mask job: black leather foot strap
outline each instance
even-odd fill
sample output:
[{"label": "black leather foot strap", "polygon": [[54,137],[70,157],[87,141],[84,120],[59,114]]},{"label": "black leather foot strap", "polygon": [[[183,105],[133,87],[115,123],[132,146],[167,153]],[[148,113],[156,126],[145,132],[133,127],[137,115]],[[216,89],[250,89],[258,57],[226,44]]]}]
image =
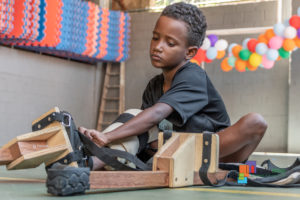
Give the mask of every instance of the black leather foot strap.
[{"label": "black leather foot strap", "polygon": [[202,180],[205,185],[209,185],[211,186],[213,185],[210,181],[207,176],[207,172],[210,165],[211,159],[211,146],[212,134],[208,134],[204,133],[203,136],[203,145],[202,161],[202,165],[199,171],[199,175],[201,180]]}]

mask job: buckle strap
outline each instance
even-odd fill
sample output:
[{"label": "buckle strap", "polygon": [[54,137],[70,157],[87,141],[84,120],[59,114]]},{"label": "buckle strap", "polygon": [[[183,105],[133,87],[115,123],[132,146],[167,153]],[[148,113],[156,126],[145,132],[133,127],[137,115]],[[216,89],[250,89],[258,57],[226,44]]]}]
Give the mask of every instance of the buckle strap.
[{"label": "buckle strap", "polygon": [[199,171],[199,174],[200,178],[206,186],[207,185],[211,186],[213,185],[210,181],[207,176],[207,172],[210,165],[211,159],[211,146],[212,134],[207,133],[203,133],[203,143],[202,148],[203,146],[202,161],[202,165]]},{"label": "buckle strap", "polygon": [[70,114],[66,112],[53,112],[33,125],[32,126],[32,131],[36,131],[40,130],[44,128],[50,124],[55,121],[62,123],[62,125],[66,127],[70,127],[72,118]]},{"label": "buckle strap", "polygon": [[[93,155],[97,157],[102,161],[117,170],[130,170],[128,171],[135,170],[143,170],[148,171],[146,170],[151,170],[151,168],[132,154],[131,154],[127,152],[114,149],[112,149],[105,147],[100,147],[90,140],[84,135],[82,133],[78,132],[79,136],[80,136],[81,140],[85,146],[85,148],[89,151],[91,155]],[[122,158],[126,160],[135,164],[137,168],[132,168],[118,161],[117,157]]]}]

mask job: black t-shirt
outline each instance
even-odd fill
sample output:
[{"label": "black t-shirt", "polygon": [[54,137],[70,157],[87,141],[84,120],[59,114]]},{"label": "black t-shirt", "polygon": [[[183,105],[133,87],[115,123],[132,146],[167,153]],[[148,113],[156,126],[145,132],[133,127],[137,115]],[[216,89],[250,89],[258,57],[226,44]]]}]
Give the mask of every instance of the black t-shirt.
[{"label": "black t-shirt", "polygon": [[164,95],[163,90],[163,85],[164,79],[163,74],[158,75],[151,79],[146,88],[143,95],[142,109],[148,108],[159,102],[161,103],[165,103],[171,106],[175,110],[167,118],[173,125],[173,130],[180,132],[201,132],[206,131],[217,132],[229,126],[230,126],[230,120],[223,101],[221,97],[211,82],[205,71],[196,64],[188,62],[177,71],[173,79],[171,87]]}]

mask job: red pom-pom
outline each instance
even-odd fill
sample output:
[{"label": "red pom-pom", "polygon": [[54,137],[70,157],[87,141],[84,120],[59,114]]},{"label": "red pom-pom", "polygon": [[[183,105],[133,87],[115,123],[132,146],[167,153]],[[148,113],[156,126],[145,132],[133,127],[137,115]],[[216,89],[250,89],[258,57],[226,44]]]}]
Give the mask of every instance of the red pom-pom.
[{"label": "red pom-pom", "polygon": [[291,17],[289,21],[290,25],[297,29],[300,28],[300,16],[295,15]]},{"label": "red pom-pom", "polygon": [[209,59],[205,56],[205,62],[207,63],[211,63],[213,61]]},{"label": "red pom-pom", "polygon": [[200,64],[205,60],[206,55],[206,51],[202,50],[204,49],[199,48],[196,54],[193,58],[195,60]]},{"label": "red pom-pom", "polygon": [[260,42],[256,39],[250,39],[247,44],[248,49],[250,50],[248,51],[255,52],[256,45]]}]

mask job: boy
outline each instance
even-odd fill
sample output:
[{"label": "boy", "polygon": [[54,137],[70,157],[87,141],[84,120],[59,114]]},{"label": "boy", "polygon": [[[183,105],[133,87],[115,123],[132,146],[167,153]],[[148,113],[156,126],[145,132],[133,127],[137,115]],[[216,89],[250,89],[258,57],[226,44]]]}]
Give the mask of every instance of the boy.
[{"label": "boy", "polygon": [[[231,126],[229,118],[223,102],[220,96],[213,86],[204,70],[189,61],[196,53],[198,48],[202,45],[206,30],[206,21],[204,16],[200,10],[195,6],[184,3],[177,3],[166,7],[157,21],[154,29],[150,47],[150,54],[151,62],[154,67],[162,69],[162,74],[155,77],[150,81],[144,92],[143,99],[142,112],[127,122],[115,129],[104,133],[82,127],[79,130],[101,147],[121,139],[133,136],[139,136],[158,124],[164,119],[169,120],[173,125],[174,130],[180,132],[196,132],[200,133],[204,131],[216,132],[219,136],[220,144],[220,162],[242,162],[248,159],[249,155],[254,151],[265,133],[267,126],[263,118],[258,114],[249,114],[241,118],[238,122]],[[102,167],[104,163],[94,157],[94,165],[93,169],[98,169]],[[157,147],[156,142],[152,142],[151,147]]]}]

